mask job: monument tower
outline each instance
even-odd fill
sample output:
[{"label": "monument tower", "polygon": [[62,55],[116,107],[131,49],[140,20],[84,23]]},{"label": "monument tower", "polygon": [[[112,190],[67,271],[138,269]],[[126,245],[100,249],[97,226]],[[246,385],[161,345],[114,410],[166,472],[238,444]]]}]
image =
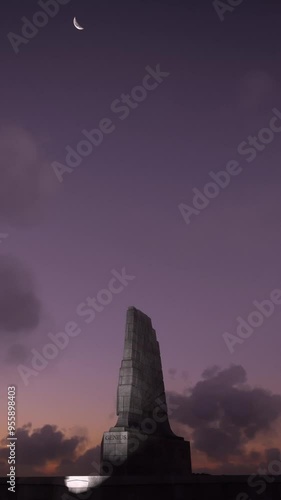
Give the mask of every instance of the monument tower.
[{"label": "monument tower", "polygon": [[153,475],[157,476],[166,475],[178,476],[191,474],[190,444],[184,438],[176,436],[171,429],[169,424],[159,345],[150,318],[134,307],[130,307],[127,312],[124,352],[119,375],[119,380],[117,392],[117,424],[108,431],[104,433],[101,446],[101,475]]}]

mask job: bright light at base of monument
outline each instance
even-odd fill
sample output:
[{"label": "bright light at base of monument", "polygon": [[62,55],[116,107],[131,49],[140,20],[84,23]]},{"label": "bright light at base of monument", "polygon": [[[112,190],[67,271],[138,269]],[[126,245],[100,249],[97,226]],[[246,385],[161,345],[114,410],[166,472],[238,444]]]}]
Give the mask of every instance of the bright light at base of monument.
[{"label": "bright light at base of monument", "polygon": [[65,478],[65,483],[69,491],[76,493],[86,492],[89,488],[89,477],[87,476],[69,476]]},{"label": "bright light at base of monument", "polygon": [[65,485],[67,486],[68,490],[74,493],[82,493],[87,491],[91,488],[93,488],[97,486],[102,483],[106,478],[107,480],[107,476],[67,476],[65,479]]}]

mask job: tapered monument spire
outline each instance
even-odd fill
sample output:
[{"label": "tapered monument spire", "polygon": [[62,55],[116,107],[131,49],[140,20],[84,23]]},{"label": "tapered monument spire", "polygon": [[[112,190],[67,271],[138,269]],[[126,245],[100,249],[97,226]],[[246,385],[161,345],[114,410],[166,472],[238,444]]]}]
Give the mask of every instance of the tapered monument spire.
[{"label": "tapered monument spire", "polygon": [[169,424],[159,345],[150,318],[134,307],[130,307],[127,312],[126,331],[123,358],[120,369],[117,393],[117,424],[103,435],[101,455],[101,474],[160,475],[179,475],[191,473],[190,447],[188,442],[173,433]]}]

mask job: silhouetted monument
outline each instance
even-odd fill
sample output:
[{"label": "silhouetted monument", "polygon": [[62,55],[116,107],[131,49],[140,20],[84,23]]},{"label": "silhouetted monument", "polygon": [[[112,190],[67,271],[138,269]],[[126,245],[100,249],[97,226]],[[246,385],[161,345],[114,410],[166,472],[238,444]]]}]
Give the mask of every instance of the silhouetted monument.
[{"label": "silhouetted monument", "polygon": [[172,431],[169,424],[159,345],[150,318],[134,307],[130,307],[127,312],[124,352],[120,370],[117,394],[117,411],[118,419],[116,425],[103,435],[101,450],[101,475],[160,475],[185,476],[191,473],[190,445],[184,438],[176,436]]}]

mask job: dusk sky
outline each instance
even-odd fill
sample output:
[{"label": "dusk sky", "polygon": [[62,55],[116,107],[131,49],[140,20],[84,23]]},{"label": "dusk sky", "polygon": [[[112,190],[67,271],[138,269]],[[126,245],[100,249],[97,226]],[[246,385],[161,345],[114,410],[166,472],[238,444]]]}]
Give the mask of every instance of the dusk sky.
[{"label": "dusk sky", "polygon": [[[102,0],[64,0],[58,1],[8,0],[1,17],[0,211],[0,352],[1,369],[0,474],[6,474],[7,386],[17,386],[18,475],[48,475],[89,474],[92,460],[97,461],[102,434],[116,423],[116,393],[123,348],[127,307],[134,306],[150,316],[160,344],[163,371],[173,431],[191,442],[193,472],[254,473],[280,455],[281,445],[281,316],[280,233],[281,129],[280,1],[274,0],[246,0],[225,10],[210,0]],[[32,364],[35,351],[40,353],[66,325],[75,336],[37,373]],[[97,299],[95,316],[89,312],[88,298]],[[42,27],[24,28],[25,23],[35,18]],[[36,16],[46,3],[53,15]],[[91,153],[86,142],[87,134],[92,136]],[[84,31],[73,27],[74,15]]]}]

